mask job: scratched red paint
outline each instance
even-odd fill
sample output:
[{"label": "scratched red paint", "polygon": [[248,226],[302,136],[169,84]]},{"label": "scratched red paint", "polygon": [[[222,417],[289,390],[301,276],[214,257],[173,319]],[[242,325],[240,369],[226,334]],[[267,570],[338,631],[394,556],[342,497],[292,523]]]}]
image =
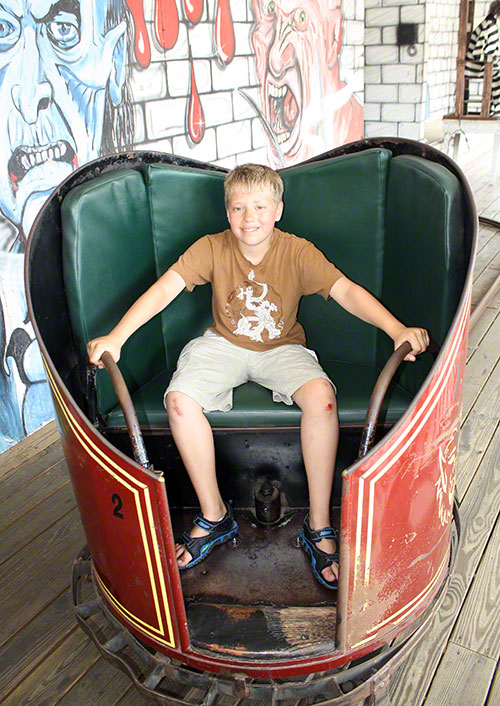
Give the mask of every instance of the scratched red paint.
[{"label": "scratched red paint", "polygon": [[179,18],[175,0],[155,0],[155,14],[154,18],[155,34],[160,46],[164,49],[171,49],[175,44],[177,40],[179,31]]},{"label": "scratched red paint", "polygon": [[235,43],[234,30],[230,7],[229,0],[218,0],[217,4],[215,28],[215,40],[218,57],[223,64],[229,64],[233,59],[235,51]]},{"label": "scratched red paint", "polygon": [[205,118],[196,83],[193,62],[191,57],[191,86],[189,103],[187,113],[187,131],[193,143],[198,144],[203,139],[205,132]]},{"label": "scratched red paint", "polygon": [[135,55],[138,62],[142,68],[147,68],[151,60],[151,53],[150,44],[145,21],[143,4],[143,0],[127,0],[128,6],[132,14],[134,27],[135,45]]},{"label": "scratched red paint", "polygon": [[190,23],[195,24],[200,20],[202,14],[203,8],[203,0],[184,0],[184,8],[185,14],[187,18]]}]

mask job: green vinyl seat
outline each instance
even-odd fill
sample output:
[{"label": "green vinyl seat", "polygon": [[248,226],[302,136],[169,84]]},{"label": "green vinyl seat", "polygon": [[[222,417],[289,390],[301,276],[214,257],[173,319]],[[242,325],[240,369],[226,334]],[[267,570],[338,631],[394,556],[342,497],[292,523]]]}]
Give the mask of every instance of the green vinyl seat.
[{"label": "green vinyl seat", "polygon": [[[367,288],[407,325],[424,325],[439,344],[443,341],[457,306],[465,275],[464,268],[461,189],[457,178],[440,164],[412,156],[392,156],[391,151],[378,147],[359,152],[298,165],[280,170],[285,184],[285,208],[279,227],[312,240],[347,276]],[[124,167],[97,177],[72,189],[62,203],[63,251],[65,286],[76,346],[83,359],[87,340],[110,331],[132,302],[198,238],[227,228],[223,192],[224,170],[181,167],[171,164],[143,164],[139,170]],[[313,295],[302,300],[298,316],[306,331],[308,346],[316,351],[323,366],[337,387],[340,423],[344,425],[362,425],[376,378],[392,350],[392,342],[380,331],[348,314],[335,303]],[[168,429],[168,418],[162,399],[182,347],[211,324],[211,293],[209,284],[181,294],[164,311],[135,333],[123,347],[120,364],[143,430]],[[301,421],[299,408],[273,402],[270,391],[248,382],[235,390],[233,410],[207,414],[213,428],[297,427]],[[413,364],[407,364],[390,387],[382,413],[382,420],[395,423],[405,411],[429,370],[433,360],[426,354]],[[123,428],[125,420],[105,371],[97,371],[96,398],[100,421],[108,428]]]},{"label": "green vinyl seat", "polygon": [[[261,428],[265,417],[265,426],[274,427],[296,427],[300,425],[301,410],[295,404],[290,406],[272,401],[272,392],[251,381],[233,390],[233,409],[228,413],[219,411],[206,413],[213,428]],[[344,425],[358,425],[365,417],[370,394],[377,380],[378,370],[372,366],[335,361],[323,361],[323,367],[336,385],[337,389],[340,423]],[[165,427],[166,413],[163,403],[163,392],[169,383],[173,370],[166,369],[133,394],[134,406],[142,427],[148,429],[160,429]],[[395,422],[403,414],[413,396],[395,383],[384,401],[381,416],[386,422]],[[122,409],[118,405],[105,417],[108,427],[121,428],[126,424]]]}]

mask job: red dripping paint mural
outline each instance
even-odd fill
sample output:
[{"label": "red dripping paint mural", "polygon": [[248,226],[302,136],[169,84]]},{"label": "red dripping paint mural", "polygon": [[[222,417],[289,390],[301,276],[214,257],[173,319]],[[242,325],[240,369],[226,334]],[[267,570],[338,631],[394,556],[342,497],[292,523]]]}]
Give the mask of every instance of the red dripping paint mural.
[{"label": "red dripping paint mural", "polygon": [[155,34],[160,46],[164,49],[171,49],[175,44],[177,40],[179,31],[179,20],[177,8],[175,0],[155,0],[155,14],[154,18]]},{"label": "red dripping paint mural", "polygon": [[217,54],[220,61],[226,65],[232,61],[235,51],[235,43],[234,30],[230,7],[229,0],[217,0],[217,5],[215,27],[215,42]]},{"label": "red dripping paint mural", "polygon": [[138,62],[142,68],[147,68],[151,60],[151,53],[150,44],[145,21],[143,4],[143,0],[126,0],[133,18],[135,42],[135,55]]},{"label": "red dripping paint mural", "polygon": [[203,8],[203,0],[184,0],[184,10],[186,17],[191,24],[196,24],[200,19],[202,14]]},{"label": "red dripping paint mural", "polygon": [[205,132],[205,118],[197,88],[192,57],[190,57],[191,82],[190,89],[190,96],[186,114],[187,120],[187,131],[191,140],[194,144],[198,144],[203,139]]}]

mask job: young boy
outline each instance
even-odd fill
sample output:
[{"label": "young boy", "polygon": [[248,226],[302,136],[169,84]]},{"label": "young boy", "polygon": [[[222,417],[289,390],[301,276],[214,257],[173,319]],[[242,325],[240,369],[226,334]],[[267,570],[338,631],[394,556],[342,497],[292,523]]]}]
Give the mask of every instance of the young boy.
[{"label": "young boy", "polygon": [[349,312],[382,329],[394,340],[395,348],[407,340],[413,346],[408,361],[427,348],[430,339],[424,329],[406,327],[396,319],[367,291],[347,278],[309,241],[278,230],[275,226],[283,211],[283,181],[275,171],[265,166],[246,164],[229,172],[224,182],[226,209],[230,229],[215,235],[208,235],[195,242],[132,306],[108,335],[88,342],[89,361],[101,367],[100,356],[107,350],[117,362],[122,345],[134,331],[169,304],[183,289],[210,282],[212,286],[214,324],[204,335],[189,342],[180,354],[176,371],[165,394],[165,401],[173,436],[200,503],[201,513],[195,518],[193,529],[183,534],[183,543],[176,545],[179,569],[186,569],[202,561],[215,546],[233,537],[238,529],[229,505],[224,503],[217,485],[213,435],[203,411],[231,409],[233,388],[251,379],[272,390],[274,401],[295,402],[302,410],[301,441],[310,499],[310,509],[300,536],[302,545],[311,557],[313,570],[317,579],[328,588],[336,588],[338,576],[337,532],[330,526],[330,501],[338,438],[338,425],[335,389],[313,352],[305,348],[305,334],[296,317],[301,295],[316,293],[332,298]]}]

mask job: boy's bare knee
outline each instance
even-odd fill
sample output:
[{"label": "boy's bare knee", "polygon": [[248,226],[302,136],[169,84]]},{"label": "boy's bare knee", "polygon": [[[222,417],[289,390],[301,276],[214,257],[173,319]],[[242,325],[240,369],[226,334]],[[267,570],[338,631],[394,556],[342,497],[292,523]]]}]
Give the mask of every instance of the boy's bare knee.
[{"label": "boy's bare knee", "polygon": [[310,381],[301,387],[294,398],[303,411],[312,411],[316,413],[321,412],[331,412],[332,414],[337,412],[337,405],[335,392],[330,382],[322,378],[318,378]]},{"label": "boy's bare knee", "polygon": [[329,412],[336,413],[337,409],[336,395],[332,386],[327,380],[321,379],[317,381],[318,385],[316,392],[317,397],[315,401],[319,408]]},{"label": "boy's bare knee", "polygon": [[168,393],[166,397],[166,403],[167,411],[170,417],[175,416],[179,417],[183,417],[184,413],[183,409],[185,400],[185,396],[181,393],[173,391]]}]

